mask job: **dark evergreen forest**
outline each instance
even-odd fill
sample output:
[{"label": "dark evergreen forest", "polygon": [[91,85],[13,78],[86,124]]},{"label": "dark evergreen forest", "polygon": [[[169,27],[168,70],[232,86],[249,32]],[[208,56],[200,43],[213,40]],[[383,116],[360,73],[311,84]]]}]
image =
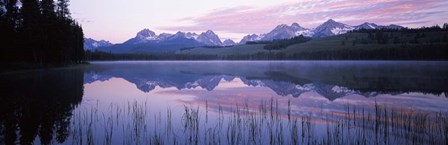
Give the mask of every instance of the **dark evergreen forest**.
[{"label": "dark evergreen forest", "polygon": [[55,1],[51,0],[0,0],[0,32],[0,60],[3,64],[16,66],[27,65],[38,67],[58,66],[63,65],[81,63],[84,61],[84,54],[83,43],[84,39],[82,27],[70,16],[69,5],[69,0],[59,0]]}]

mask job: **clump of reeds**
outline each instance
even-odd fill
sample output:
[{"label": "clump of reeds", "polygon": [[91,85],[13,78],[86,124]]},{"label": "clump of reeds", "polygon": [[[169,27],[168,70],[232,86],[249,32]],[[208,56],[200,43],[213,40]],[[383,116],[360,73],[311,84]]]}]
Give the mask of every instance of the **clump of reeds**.
[{"label": "clump of reeds", "polygon": [[[345,112],[328,112],[324,114],[309,113],[303,114],[296,114],[297,110],[292,109],[294,105],[290,100],[284,102],[274,99],[261,101],[257,108],[250,108],[247,102],[230,107],[218,106],[212,109],[206,100],[204,107],[185,104],[181,110],[175,110],[168,108],[164,111],[150,112],[146,103],[131,102],[122,107],[113,103],[109,108],[110,112],[98,113],[98,105],[86,110],[80,109],[73,114],[70,130],[70,138],[67,142],[74,144],[195,144],[225,145],[230,144],[277,144],[338,145],[352,144],[361,145],[373,144],[377,145],[398,144],[448,144],[448,114],[444,112],[424,112],[416,110],[383,106],[375,102],[372,107],[346,105]],[[286,108],[279,106],[283,104]],[[320,115],[326,117],[316,117]]]}]

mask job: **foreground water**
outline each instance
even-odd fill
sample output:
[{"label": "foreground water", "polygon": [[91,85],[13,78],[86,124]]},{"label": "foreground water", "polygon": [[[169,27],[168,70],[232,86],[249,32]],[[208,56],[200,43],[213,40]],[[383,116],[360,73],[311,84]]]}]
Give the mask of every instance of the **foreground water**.
[{"label": "foreground water", "polygon": [[67,68],[7,74],[0,75],[0,144],[448,144],[448,100],[446,96],[448,89],[448,62],[399,62],[299,61],[282,61],[276,62],[250,61],[170,62],[94,62],[90,65]]}]

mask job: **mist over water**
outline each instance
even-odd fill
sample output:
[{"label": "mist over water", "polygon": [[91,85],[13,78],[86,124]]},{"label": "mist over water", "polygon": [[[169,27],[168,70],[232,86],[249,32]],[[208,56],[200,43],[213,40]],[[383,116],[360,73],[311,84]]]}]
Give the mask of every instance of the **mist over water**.
[{"label": "mist over water", "polygon": [[[415,125],[403,125],[406,116],[417,123],[419,119],[427,119],[422,124],[429,124],[436,119],[446,118],[448,101],[446,95],[448,91],[448,62],[404,62],[370,61],[363,62],[337,61],[211,61],[178,62],[174,61],[148,62],[124,62],[94,62],[90,65],[67,68],[25,72],[0,75],[0,143],[9,144],[85,144],[89,143],[102,144],[268,144],[322,143],[338,144],[351,143],[340,139],[349,137],[354,141],[366,142],[364,144],[375,144],[377,140],[388,140],[377,144],[415,143],[420,144],[442,143],[446,142],[443,122],[429,126],[425,126],[427,130],[413,130]],[[426,133],[430,136],[413,137],[419,133]],[[378,135],[376,139],[364,136]],[[436,130],[437,125],[441,125],[442,129]],[[412,131],[406,132],[406,126]]]}]

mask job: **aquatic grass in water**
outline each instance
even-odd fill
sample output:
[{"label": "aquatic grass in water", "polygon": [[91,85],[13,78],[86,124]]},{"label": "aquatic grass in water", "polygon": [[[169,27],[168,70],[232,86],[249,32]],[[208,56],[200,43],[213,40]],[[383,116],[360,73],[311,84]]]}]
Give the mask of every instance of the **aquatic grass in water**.
[{"label": "aquatic grass in water", "polygon": [[[326,113],[323,118],[313,113],[303,115],[295,114],[290,101],[280,103],[276,98],[260,102],[257,109],[251,109],[247,103],[237,104],[230,110],[225,110],[220,106],[215,110],[209,108],[208,102],[202,107],[189,104],[185,104],[182,111],[167,108],[163,111],[157,111],[151,112],[147,103],[130,102],[123,108],[118,105],[111,104],[108,108],[110,112],[99,113],[97,106],[87,109],[75,111],[70,128],[70,139],[64,144],[99,144],[103,145],[118,144],[194,144],[208,144],[212,145],[241,144],[255,145],[262,144],[301,144],[314,145],[318,144],[331,145],[343,145],[347,144],[366,145],[373,144],[377,145],[396,144],[448,144],[448,114],[440,112],[431,113],[405,109],[400,109],[374,104],[373,108],[346,105],[345,112],[338,112]],[[279,104],[287,104],[287,108],[282,110]]]}]

